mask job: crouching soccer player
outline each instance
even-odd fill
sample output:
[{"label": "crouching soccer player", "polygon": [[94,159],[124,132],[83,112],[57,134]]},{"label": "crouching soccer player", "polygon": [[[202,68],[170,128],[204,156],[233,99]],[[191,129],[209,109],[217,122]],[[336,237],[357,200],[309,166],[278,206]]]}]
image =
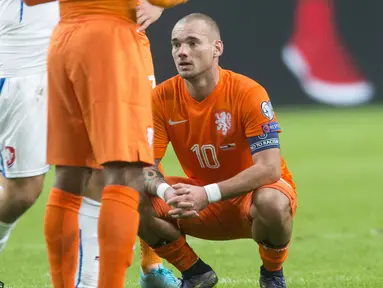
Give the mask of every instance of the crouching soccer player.
[{"label": "crouching soccer player", "polygon": [[[223,47],[218,26],[210,17],[202,14],[191,14],[180,20],[172,31],[172,54],[179,74],[157,86],[153,91],[154,144],[155,166],[145,169],[146,190],[150,195],[140,207],[141,218],[139,236],[151,246],[157,254],[175,266],[182,274],[182,287],[213,287],[218,281],[218,277],[209,265],[205,264],[185,241],[185,235],[210,240],[227,240],[251,238],[258,243],[259,251],[263,264],[260,269],[260,288],[286,288],[282,266],[287,257],[297,197],[292,177],[281,154],[278,134],[281,130],[267,93],[260,84],[244,76],[219,67],[218,60],[223,51]],[[163,177],[158,167],[170,141],[187,177]]]}]

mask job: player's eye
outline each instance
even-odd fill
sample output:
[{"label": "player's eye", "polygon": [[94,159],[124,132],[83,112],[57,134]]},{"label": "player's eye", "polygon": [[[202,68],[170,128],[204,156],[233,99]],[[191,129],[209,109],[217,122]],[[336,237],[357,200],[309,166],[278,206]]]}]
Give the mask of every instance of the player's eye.
[{"label": "player's eye", "polygon": [[194,47],[198,44],[194,41],[190,41],[189,44],[190,47]]},{"label": "player's eye", "polygon": [[179,43],[173,43],[172,46],[173,44],[173,48],[178,48],[182,45]]}]

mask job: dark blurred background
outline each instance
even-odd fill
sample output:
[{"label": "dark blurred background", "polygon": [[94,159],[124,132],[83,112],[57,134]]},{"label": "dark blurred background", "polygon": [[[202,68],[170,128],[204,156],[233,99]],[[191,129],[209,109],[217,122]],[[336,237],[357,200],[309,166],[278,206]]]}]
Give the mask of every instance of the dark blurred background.
[{"label": "dark blurred background", "polygon": [[[266,1],[246,0],[226,1],[218,0],[191,0],[186,4],[166,11],[156,24],[149,27],[148,34],[151,41],[155,70],[158,83],[177,74],[171,56],[170,37],[173,26],[181,17],[193,12],[205,13],[215,19],[220,27],[225,49],[221,61],[221,66],[250,77],[262,84],[267,90],[275,105],[322,103],[333,105],[357,105],[383,100],[383,72],[382,67],[383,35],[381,31],[383,27],[382,13],[383,9],[383,1],[375,0],[306,0],[290,1],[270,0]],[[282,57],[282,49],[291,43],[299,50],[311,72],[301,73],[297,78],[288,68]],[[364,89],[353,89],[354,85],[362,85]],[[320,87],[312,86],[313,83],[320,83]],[[350,89],[352,95],[348,96]]]}]

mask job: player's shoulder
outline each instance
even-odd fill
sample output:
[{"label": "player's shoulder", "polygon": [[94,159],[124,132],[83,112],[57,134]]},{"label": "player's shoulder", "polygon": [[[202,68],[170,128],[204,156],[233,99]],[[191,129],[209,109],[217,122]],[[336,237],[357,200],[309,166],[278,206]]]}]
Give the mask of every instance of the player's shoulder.
[{"label": "player's shoulder", "polygon": [[261,94],[265,93],[265,88],[259,83],[253,79],[249,77],[239,73],[226,69],[222,69],[223,77],[224,82],[226,86],[229,86],[230,90],[234,92],[235,93],[237,97],[243,97],[249,94],[250,93],[257,95],[257,92]]},{"label": "player's shoulder", "polygon": [[178,93],[177,93],[181,88],[183,83],[182,78],[178,75],[175,76],[164,81],[156,86],[153,91],[153,97],[158,98],[158,100],[168,100],[175,97]]}]

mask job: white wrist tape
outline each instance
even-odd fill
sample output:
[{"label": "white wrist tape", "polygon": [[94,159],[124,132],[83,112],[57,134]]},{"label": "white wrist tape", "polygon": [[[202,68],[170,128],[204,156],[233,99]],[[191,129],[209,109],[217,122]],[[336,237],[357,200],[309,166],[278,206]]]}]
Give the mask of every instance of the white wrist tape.
[{"label": "white wrist tape", "polygon": [[162,183],[158,185],[157,190],[156,192],[158,197],[165,201],[164,195],[166,190],[171,187],[171,186],[166,183]]},{"label": "white wrist tape", "polygon": [[211,184],[204,186],[204,190],[205,189],[208,199],[209,203],[213,203],[221,200],[222,198],[222,196],[218,184],[214,183],[215,184]]}]

